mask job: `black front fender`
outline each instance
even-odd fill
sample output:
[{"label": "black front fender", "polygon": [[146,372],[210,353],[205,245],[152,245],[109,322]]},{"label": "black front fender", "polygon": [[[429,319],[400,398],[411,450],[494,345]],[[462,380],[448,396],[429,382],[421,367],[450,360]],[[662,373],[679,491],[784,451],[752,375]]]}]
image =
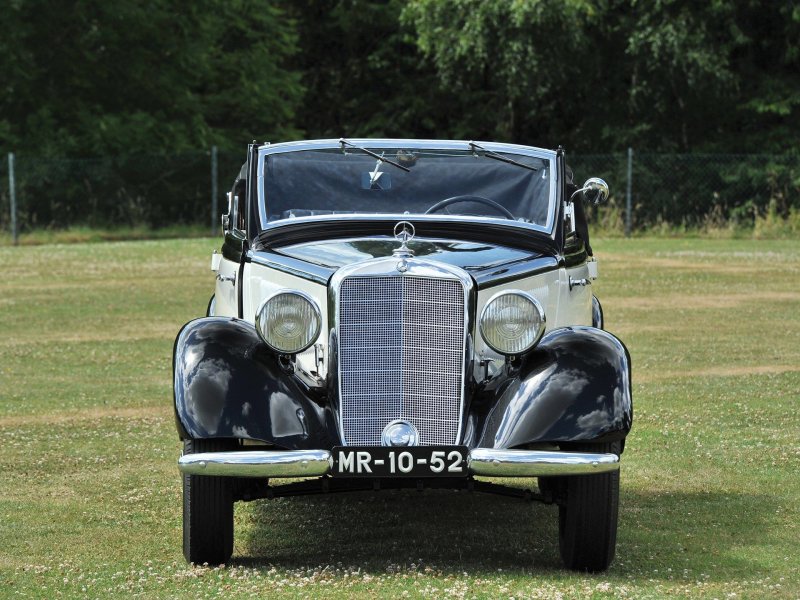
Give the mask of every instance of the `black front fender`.
[{"label": "black front fender", "polygon": [[261,340],[252,324],[242,320],[220,317],[207,317],[188,322],[177,336],[174,349],[174,395],[176,422],[181,438],[238,438],[264,441],[286,449],[310,449],[331,447],[338,438],[331,439],[330,432],[336,432],[328,413],[293,376],[281,369],[276,357]]},{"label": "black front fender", "polygon": [[512,448],[535,443],[610,441],[624,438],[630,430],[633,416],[631,392],[630,356],[622,342],[608,332],[592,327],[570,327],[557,329],[547,334],[523,363],[517,376],[499,389],[494,405],[486,417],[477,447]]}]

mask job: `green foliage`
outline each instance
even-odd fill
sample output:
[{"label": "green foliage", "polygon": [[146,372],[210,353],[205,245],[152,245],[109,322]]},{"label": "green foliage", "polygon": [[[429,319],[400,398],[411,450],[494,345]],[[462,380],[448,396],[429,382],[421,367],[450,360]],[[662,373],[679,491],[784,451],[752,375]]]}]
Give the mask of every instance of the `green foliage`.
[{"label": "green foliage", "polygon": [[[625,175],[623,153],[630,145],[637,150],[634,178],[637,226],[706,226],[730,218],[734,226],[752,226],[774,201],[777,218],[786,219],[792,207],[800,208],[796,141],[800,136],[800,10],[793,3],[768,0],[714,0],[710,2],[615,0],[281,0],[265,3],[213,0],[182,4],[173,0],[61,3],[50,0],[7,0],[0,25],[0,151],[18,153],[21,221],[34,227],[79,223],[100,226],[196,222],[207,217],[208,177],[207,150],[213,144],[228,152],[220,172],[224,189],[250,140],[277,141],[307,137],[372,136],[506,140],[546,147],[565,146],[571,157],[607,156],[607,164],[594,160],[583,176],[605,174],[615,190],[618,208]],[[763,155],[755,162],[724,158],[722,166],[671,157],[671,179],[657,156],[665,155]],[[103,157],[106,164],[71,162]]]},{"label": "green foliage", "polygon": [[418,47],[435,65],[444,86],[460,95],[463,119],[455,132],[461,136],[469,135],[511,141],[536,140],[539,145],[555,145],[558,130],[565,126],[562,104],[564,97],[569,95],[573,79],[581,73],[575,59],[590,52],[584,31],[593,25],[595,12],[590,3],[577,0],[566,2],[558,0],[511,2],[484,2],[480,0],[415,0],[407,4],[401,17],[416,30]]},{"label": "green foliage", "polygon": [[246,1],[205,0],[197,3],[178,3],[167,0],[147,2],[100,2],[85,0],[69,4],[37,0],[17,0],[6,7],[0,26],[0,80],[5,82],[5,93],[0,96],[0,148],[49,156],[124,156],[137,153],[178,152],[214,144],[241,149],[243,142],[253,138],[288,138],[300,135],[294,124],[294,113],[302,91],[298,75],[286,69],[283,64],[296,50],[296,33],[281,10],[271,5],[256,8]]},{"label": "green foliage", "polygon": [[771,203],[766,213],[756,217],[753,234],[756,239],[767,239],[786,238],[797,239],[800,235],[800,209],[793,207],[789,210],[789,214],[785,218],[780,216],[777,211],[774,203]]},{"label": "green foliage", "polygon": [[167,1],[106,3],[87,1],[68,3],[22,0],[9,5],[0,24],[0,80],[5,81],[7,94],[0,96],[0,148],[17,152],[17,191],[21,226],[26,229],[77,224],[96,226],[167,225],[208,221],[210,167],[208,153],[210,145],[219,145],[223,191],[243,160],[245,143],[253,139],[288,139],[300,136],[294,116],[302,94],[300,75],[284,66],[298,48],[293,22],[274,4],[255,8],[250,2],[207,0],[196,4]]},{"label": "green foliage", "polygon": [[245,0],[178,3],[173,0],[59,3],[46,0],[8,0],[0,26],[0,148],[74,157],[179,151],[213,145],[241,149],[246,140],[349,135],[489,138],[548,146],[563,145],[575,152],[594,153],[621,150],[631,145],[645,151],[738,153],[793,150],[800,128],[800,11],[791,4],[764,0],[699,2],[615,0],[491,0],[286,0],[256,5]]},{"label": "green foliage", "polygon": [[576,151],[620,150],[630,145],[652,151],[690,151],[743,152],[766,147],[781,151],[790,149],[800,130],[800,11],[787,4],[766,1],[691,3],[668,0],[653,2],[618,0],[601,3],[583,1],[519,0],[512,2],[487,2],[479,0],[410,0],[403,12],[403,20],[415,27],[418,47],[435,67],[445,85],[454,87],[467,97],[463,122],[490,137],[547,145],[563,144]]},{"label": "green foliage", "polygon": [[319,2],[315,0],[285,0],[285,9],[295,20],[302,52],[294,57],[292,66],[302,74],[302,82],[306,91],[297,121],[309,138],[346,137],[442,137],[442,126],[453,117],[448,93],[439,87],[434,69],[423,61],[416,48],[413,31],[400,25],[398,18],[404,3],[399,0],[376,2],[368,0],[342,0],[331,2]]}]

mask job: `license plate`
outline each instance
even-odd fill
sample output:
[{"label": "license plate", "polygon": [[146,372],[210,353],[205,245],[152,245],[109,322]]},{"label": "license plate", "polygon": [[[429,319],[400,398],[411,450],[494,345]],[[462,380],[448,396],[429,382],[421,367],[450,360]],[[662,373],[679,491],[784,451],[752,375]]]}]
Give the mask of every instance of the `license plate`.
[{"label": "license plate", "polygon": [[347,446],[333,447],[333,464],[332,475],[338,477],[462,477],[468,476],[467,465],[467,448],[463,446],[425,446],[403,447]]}]

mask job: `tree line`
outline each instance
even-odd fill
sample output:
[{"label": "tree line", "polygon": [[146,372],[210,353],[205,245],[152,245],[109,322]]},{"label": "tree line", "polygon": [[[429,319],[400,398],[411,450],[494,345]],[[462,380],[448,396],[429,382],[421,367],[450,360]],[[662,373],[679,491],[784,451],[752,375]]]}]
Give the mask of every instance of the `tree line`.
[{"label": "tree line", "polygon": [[[629,146],[651,153],[795,154],[800,125],[800,4],[767,0],[650,0],[212,0],[134,0],[100,1],[6,0],[0,24],[0,150],[26,156],[81,158],[181,154],[215,146],[242,156],[246,142],[346,136],[372,136],[489,139],[551,147],[563,145],[569,153],[584,155],[622,152]],[[797,192],[800,176],[793,170],[788,186]]]}]

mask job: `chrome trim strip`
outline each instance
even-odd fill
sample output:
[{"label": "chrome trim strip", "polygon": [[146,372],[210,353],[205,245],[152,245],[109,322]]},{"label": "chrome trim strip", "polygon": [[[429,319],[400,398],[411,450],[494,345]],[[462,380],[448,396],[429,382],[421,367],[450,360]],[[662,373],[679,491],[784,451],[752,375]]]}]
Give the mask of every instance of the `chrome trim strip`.
[{"label": "chrome trim strip", "polygon": [[558,260],[550,256],[541,256],[536,258],[528,259],[479,271],[475,270],[468,270],[477,283],[478,290],[488,290],[494,287],[517,281],[523,278],[528,278],[558,269]]},{"label": "chrome trim strip", "polygon": [[[332,468],[332,458],[329,450],[278,450],[274,451],[239,451],[187,454],[180,457],[178,467],[183,474],[196,475],[274,478],[291,477],[314,477],[329,474]],[[596,474],[620,470],[619,458],[616,454],[586,453],[475,448],[470,450],[467,462],[470,474],[482,476],[511,477],[564,476]]]},{"label": "chrome trim strip", "polygon": [[[550,199],[546,224],[542,225],[516,223],[527,228],[548,233],[552,232],[555,224],[556,208],[558,202],[556,180],[558,176],[556,159],[557,152],[536,147],[496,142],[476,141],[486,150],[529,156],[550,161]],[[317,139],[263,145],[258,148],[257,171],[257,195],[260,225],[262,231],[268,223],[264,198],[263,184],[265,157],[271,154],[312,150],[340,148],[339,139]],[[468,140],[429,140],[388,138],[384,139],[360,139],[347,139],[351,143],[370,148],[395,148],[399,146],[416,149],[473,151]],[[399,213],[398,218],[404,218]],[[461,220],[458,216],[454,220]],[[413,215],[415,219],[419,216]]]},{"label": "chrome trim strip", "polygon": [[[349,142],[363,145],[368,143],[370,148],[394,148],[399,144],[405,147],[433,150],[438,149],[464,150],[472,153],[470,141],[479,144],[485,148],[493,151],[523,154],[554,159],[558,153],[554,150],[532,146],[517,144],[498,142],[467,140],[413,139],[403,138],[348,138]],[[339,148],[339,138],[330,138],[326,139],[302,140],[261,145],[258,152],[285,152],[331,148],[335,149]]]},{"label": "chrome trim strip", "polygon": [[287,274],[303,278],[322,285],[327,285],[330,278],[334,271],[334,269],[318,265],[301,260],[272,253],[268,254],[262,251],[255,252],[249,249],[247,256],[252,263],[280,271]]},{"label": "chrome trim strip", "polygon": [[483,476],[520,477],[593,474],[619,470],[619,456],[612,453],[583,453],[523,450],[510,450],[477,448],[471,450],[468,459],[468,466],[470,473]]},{"label": "chrome trim strip", "polygon": [[331,453],[326,450],[296,450],[292,451],[240,451],[185,454],[178,460],[178,468],[183,474],[195,475],[278,478],[283,477],[309,477],[325,475],[331,470]]}]

